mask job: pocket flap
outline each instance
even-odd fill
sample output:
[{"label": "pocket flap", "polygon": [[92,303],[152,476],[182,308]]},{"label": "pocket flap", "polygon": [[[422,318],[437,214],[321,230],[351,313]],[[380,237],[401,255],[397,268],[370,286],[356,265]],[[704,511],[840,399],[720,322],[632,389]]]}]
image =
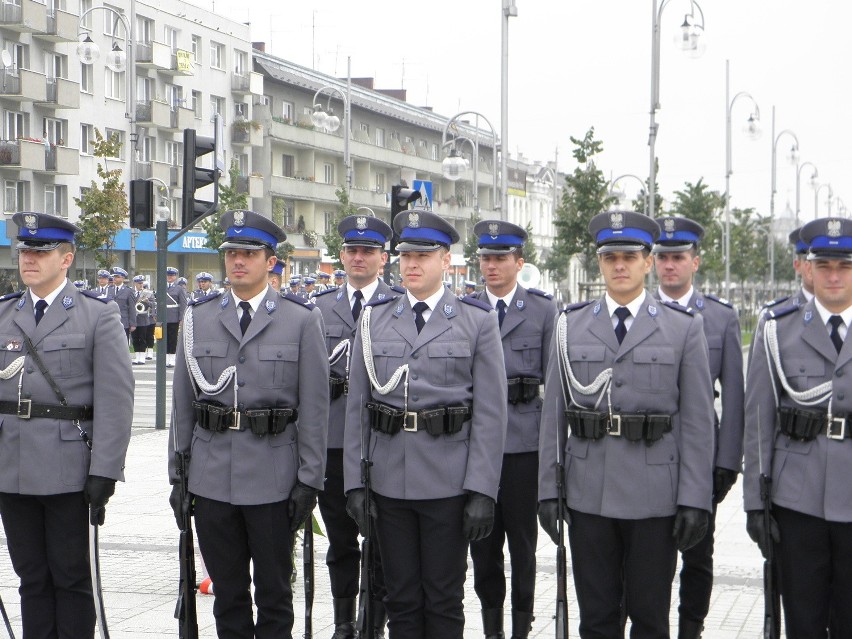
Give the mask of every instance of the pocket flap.
[{"label": "pocket flap", "polygon": [[260,349],[258,359],[264,361],[298,361],[299,344],[282,344],[278,345],[274,344],[264,344]]},{"label": "pocket flap", "polygon": [[604,361],[606,354],[606,348],[602,345],[569,345],[569,356],[572,362],[584,362],[588,361],[595,362],[599,362]]},{"label": "pocket flap", "polygon": [[541,342],[540,335],[537,340],[536,337],[531,335],[526,336],[519,336],[511,339],[511,348],[513,351],[522,350],[527,350],[533,348],[541,348]]},{"label": "pocket flap", "polygon": [[723,336],[716,334],[714,335],[706,335],[706,339],[709,349],[723,349]]},{"label": "pocket flap", "polygon": [[674,350],[672,348],[663,346],[645,346],[643,347],[636,347],[633,352],[633,360],[635,363],[656,364],[674,364],[675,360]]},{"label": "pocket flap", "polygon": [[674,437],[665,435],[662,439],[646,447],[646,463],[650,465],[669,464],[675,464],[679,462],[679,452]]},{"label": "pocket flap", "polygon": [[227,355],[228,343],[224,341],[195,341],[193,344],[193,351],[192,355],[197,358],[200,357],[224,357]]},{"label": "pocket flap", "polygon": [[782,363],[785,373],[790,376],[821,377],[825,375],[825,365],[823,360],[791,359]]},{"label": "pocket flap", "polygon": [[590,440],[576,437],[569,437],[566,446],[566,454],[574,457],[586,459]]},{"label": "pocket flap", "polygon": [[405,344],[400,342],[382,342],[372,341],[372,351],[374,356],[383,357],[390,357],[401,358],[404,356],[405,348]]},{"label": "pocket flap", "polygon": [[45,337],[43,344],[44,351],[52,351],[68,349],[80,349],[85,347],[86,341],[85,335],[81,333],[74,333],[76,334],[54,335]]},{"label": "pocket flap", "polygon": [[468,342],[435,342],[429,344],[427,350],[429,357],[442,358],[468,358],[471,356],[470,345]]},{"label": "pocket flap", "polygon": [[330,326],[326,326],[326,331],[325,333],[327,337],[341,337],[343,334],[343,325],[332,325]]}]

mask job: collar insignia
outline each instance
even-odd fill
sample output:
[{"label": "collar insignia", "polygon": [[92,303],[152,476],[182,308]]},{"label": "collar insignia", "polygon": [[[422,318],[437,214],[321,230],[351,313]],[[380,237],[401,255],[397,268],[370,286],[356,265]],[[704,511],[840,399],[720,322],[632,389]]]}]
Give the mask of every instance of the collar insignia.
[{"label": "collar insignia", "polygon": [[384,293],[379,293],[377,296],[377,300],[383,300],[386,298],[386,294]]},{"label": "collar insignia", "polygon": [[841,234],[841,224],[840,220],[828,220],[826,225],[828,237],[839,237]]},{"label": "collar insignia", "polygon": [[267,300],[265,303],[265,307],[268,313],[272,313],[276,308],[276,304],[275,301],[271,300]]},{"label": "collar insignia", "polygon": [[449,317],[453,312],[453,306],[449,304],[445,304],[443,307],[443,311],[445,315],[445,316]]},{"label": "collar insignia", "polygon": [[408,225],[409,228],[419,228],[420,226],[419,213],[414,212],[410,213],[409,212]]},{"label": "collar insignia", "polygon": [[24,306],[25,302],[26,301],[24,296],[22,296],[19,300],[17,304],[17,309],[19,310]]},{"label": "collar insignia", "polygon": [[365,216],[360,216],[356,218],[356,229],[363,231],[367,228],[367,221]]},{"label": "collar insignia", "polygon": [[343,296],[343,287],[341,287],[338,292],[336,296],[336,300],[339,301]]},{"label": "collar insignia", "polygon": [[221,308],[226,308],[229,304],[231,295],[227,294],[224,294],[222,299],[221,302]]},{"label": "collar insignia", "polygon": [[601,305],[598,301],[593,308],[593,313],[596,317],[598,315],[601,309]]},{"label": "collar insignia", "polygon": [[517,310],[521,310],[524,308],[525,304],[524,300],[519,300],[516,300],[516,307],[519,309]]},{"label": "collar insignia", "polygon": [[394,311],[395,315],[399,316],[403,313],[404,309],[404,305],[400,300],[400,302]]},{"label": "collar insignia", "polygon": [[624,228],[624,223],[623,214],[619,212],[614,212],[610,214],[610,225],[612,229],[620,229]]},{"label": "collar insignia", "polygon": [[703,298],[699,298],[696,300],[696,304],[695,304],[698,309],[703,309],[705,305]]},{"label": "collar insignia", "polygon": [[234,211],[234,217],[233,222],[234,226],[245,226],[245,215],[244,211]]},{"label": "collar insignia", "polygon": [[813,316],[813,312],[809,310],[807,311],[806,311],[804,315],[804,319],[805,323],[810,323],[810,320],[811,322]]},{"label": "collar insignia", "polygon": [[656,306],[652,305],[648,305],[648,312],[651,317],[655,317],[657,314],[657,310]]},{"label": "collar insignia", "polygon": [[74,302],[73,298],[69,296],[65,296],[62,300],[63,307],[67,310],[68,309],[72,306],[73,306]]},{"label": "collar insignia", "polygon": [[675,224],[674,219],[670,218],[664,219],[664,228],[665,232],[670,234],[675,232]]}]

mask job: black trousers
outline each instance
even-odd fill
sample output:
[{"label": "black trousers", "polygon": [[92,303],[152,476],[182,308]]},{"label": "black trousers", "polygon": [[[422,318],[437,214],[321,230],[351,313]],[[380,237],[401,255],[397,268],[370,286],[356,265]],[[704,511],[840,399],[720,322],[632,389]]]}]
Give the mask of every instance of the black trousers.
[{"label": "black trousers", "polygon": [[463,595],[466,572],[468,544],[462,529],[463,512],[466,499],[464,495],[445,499],[427,500],[399,500],[376,495],[378,514],[376,523],[383,562],[387,595],[385,603],[389,618],[388,625],[390,639],[464,639]]},{"label": "black trousers", "polygon": [[[279,639],[291,636],[294,617],[291,586],[293,534],[290,530],[289,500],[254,506],[239,506],[200,497],[195,497],[195,514],[198,542],[210,577],[215,585],[214,615],[219,639]],[[254,601],[257,607],[257,622],[254,621],[251,596],[252,570],[253,567]]]},{"label": "black trousers", "polygon": [[46,496],[36,496],[0,493],[0,511],[13,567],[20,580],[21,609],[23,634],[27,639],[85,639],[94,637],[95,616],[89,559],[88,536],[88,509],[80,492]]},{"label": "black trousers", "polygon": [[147,348],[153,349],[155,345],[154,332],[155,328],[155,324],[153,323],[144,327],[145,345],[146,349]]},{"label": "black trousers", "polygon": [[713,510],[708,522],[708,530],[706,536],[697,544],[685,552],[681,553],[682,561],[682,566],[680,574],[679,605],[678,611],[680,618],[702,624],[709,611],[713,582],[713,562],[715,523],[717,508],[717,504],[713,503]]},{"label": "black trousers", "polygon": [[166,330],[167,344],[167,354],[175,354],[176,352],[179,329],[179,322],[170,322],[166,324],[167,332]]},{"label": "black trousers", "polygon": [[147,347],[147,332],[148,326],[137,326],[135,330],[131,334],[131,338],[134,350],[137,353],[144,352]]},{"label": "black trousers", "polygon": [[852,523],[832,522],[777,506],[773,506],[773,514],[779,526],[781,541],[774,546],[779,567],[779,583],[784,613],[786,630],[788,639],[818,639],[827,637],[827,628],[831,623],[832,637],[852,637],[852,529]]},{"label": "black trousers", "polygon": [[582,639],[614,639],[623,637],[622,604],[626,605],[626,615],[632,622],[631,636],[646,639],[668,639],[671,588],[676,566],[677,552],[672,533],[674,517],[663,517],[635,520],[615,519],[582,513],[572,509],[569,536],[574,579],[580,612],[580,635]]},{"label": "black trousers", "polygon": [[[356,598],[359,593],[359,581],[361,554],[358,537],[359,533],[356,523],[346,512],[346,498],[343,487],[343,449],[328,449],[324,490],[318,495],[318,504],[326,529],[329,546],[326,556],[326,561],[329,571],[331,586],[331,593],[334,598]],[[375,543],[372,549],[373,566],[372,599],[383,600],[385,593],[379,547]]]},{"label": "black trousers", "polygon": [[473,562],[474,586],[483,610],[503,608],[506,592],[506,585],[503,548],[504,542],[508,539],[511,568],[511,599],[513,611],[533,613],[534,604],[536,561],[535,555],[538,528],[537,511],[538,453],[504,454],[499,493],[495,511],[494,529],[486,539],[470,543],[470,551]]}]

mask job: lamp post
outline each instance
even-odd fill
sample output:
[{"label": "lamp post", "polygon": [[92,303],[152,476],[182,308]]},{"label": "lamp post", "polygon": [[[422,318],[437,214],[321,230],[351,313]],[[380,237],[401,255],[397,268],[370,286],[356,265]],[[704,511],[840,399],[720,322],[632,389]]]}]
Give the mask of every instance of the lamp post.
[{"label": "lamp post", "polygon": [[[455,182],[462,177],[466,170],[466,161],[457,153],[456,142],[465,141],[472,145],[473,153],[473,203],[474,213],[478,215],[479,211],[478,184],[479,145],[480,136],[479,117],[485,122],[491,131],[492,143],[492,204],[495,209],[503,206],[503,198],[498,198],[497,157],[497,135],[495,129],[486,117],[476,111],[466,111],[455,114],[447,121],[442,136],[442,149],[449,149],[448,155],[442,162],[442,173],[445,178]],[[460,118],[469,115],[475,116],[474,129],[468,133],[475,139],[459,134],[459,128],[457,122]],[[506,189],[506,173],[501,171],[500,193],[505,197]],[[451,127],[455,135],[448,139]]]},{"label": "lamp post", "polygon": [[[343,102],[344,108],[343,129],[344,145],[344,162],[346,174],[346,184],[347,196],[351,194],[352,180],[352,172],[350,152],[351,120],[351,58],[348,58],[347,79],[347,89],[346,93],[334,86],[323,86],[314,94],[313,103],[314,111],[311,115],[312,123],[316,126],[334,133],[340,126],[340,119],[334,115],[330,107],[331,94],[337,94]],[[329,94],[326,107],[329,111],[323,111],[322,106],[317,101],[323,91]]]},{"label": "lamp post", "polygon": [[[660,106],[660,22],[663,11],[671,0],[662,0],[658,8],[657,0],[652,0],[652,50],[651,103],[650,108],[649,153],[648,216],[655,217],[656,164],[655,149],[658,126],[656,122],[656,113]],[[698,57],[703,54],[704,47],[699,37],[704,33],[704,16],[700,5],[694,0],[690,0],[691,12],[684,15],[684,21],[677,36],[676,43],[681,51],[692,56]],[[700,23],[696,23],[695,9],[699,13]]]},{"label": "lamp post", "polygon": [[730,198],[730,178],[732,174],[732,113],[735,103],[740,99],[746,99],[751,101],[753,108],[744,129],[751,139],[755,140],[760,137],[761,132],[759,127],[760,117],[759,107],[754,99],[749,93],[742,91],[738,93],[731,99],[730,94],[730,68],[729,60],[726,60],[726,157],[725,190],[724,246],[723,250],[725,265],[725,297],[730,298],[731,283],[730,270],[731,261],[730,256],[731,223]]},{"label": "lamp post", "polygon": [[[157,206],[156,211],[156,242],[157,246],[156,263],[156,288],[157,320],[156,325],[160,330],[160,338],[157,342],[157,355],[155,363],[155,402],[156,406],[155,423],[155,428],[163,430],[166,426],[165,410],[166,404],[166,360],[167,344],[166,335],[167,313],[167,283],[166,279],[168,234],[168,223],[170,216],[170,209],[166,206]],[[159,178],[149,178],[149,181],[157,182],[165,194],[166,201],[170,199],[169,187]]]},{"label": "lamp post", "polygon": [[828,188],[828,215],[831,216],[831,199],[833,196],[833,190],[830,183],[826,183],[819,186],[815,189],[815,199],[814,212],[815,220],[819,215],[818,211],[819,195],[820,191],[824,188]]},{"label": "lamp post", "polygon": [[[798,164],[796,175],[796,200],[795,223],[797,228],[800,224],[800,214],[801,210],[800,205],[801,177],[801,173],[805,166],[810,166],[813,170],[810,180],[811,184],[815,187],[818,176],[818,169],[812,162],[808,161]],[[816,208],[815,210],[814,216],[816,219]]]},{"label": "lamp post", "polygon": [[[501,62],[501,131],[500,160],[501,192],[500,203],[501,219],[507,219],[508,211],[507,171],[508,109],[508,50],[509,18],[519,15],[514,0],[503,0],[502,5]],[[496,164],[492,165],[496,174]],[[495,209],[497,208],[495,199]]]},{"label": "lamp post", "polygon": [[[634,174],[623,174],[611,180],[608,187],[608,191],[609,195],[616,197],[620,200],[621,198],[615,194],[618,192],[615,190],[615,186],[620,180],[629,178],[638,181],[642,190],[646,190],[646,184],[640,177]],[[645,216],[649,215],[648,197],[647,198],[647,193],[643,203],[644,212]]]},{"label": "lamp post", "polygon": [[797,137],[794,132],[789,129],[782,130],[775,136],[775,108],[773,105],[772,112],[772,133],[773,137],[772,154],[771,189],[770,208],[769,231],[770,267],[770,293],[773,300],[775,296],[775,253],[774,249],[775,241],[775,237],[773,232],[775,200],[777,175],[777,147],[779,141],[785,134],[792,138],[794,142],[791,151],[790,160],[797,162],[799,144]]}]

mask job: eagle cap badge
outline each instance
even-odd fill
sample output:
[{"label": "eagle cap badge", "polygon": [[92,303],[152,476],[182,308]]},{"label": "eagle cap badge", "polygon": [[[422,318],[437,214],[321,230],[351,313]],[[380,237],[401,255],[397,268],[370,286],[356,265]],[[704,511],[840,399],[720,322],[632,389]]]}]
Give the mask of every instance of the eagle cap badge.
[{"label": "eagle cap badge", "polygon": [[234,226],[245,226],[245,211],[234,211],[234,217],[233,222]]},{"label": "eagle cap badge", "polygon": [[664,221],[664,231],[668,233],[673,233],[675,230],[675,222],[673,218],[666,218]]},{"label": "eagle cap badge", "polygon": [[27,229],[38,229],[38,219],[36,215],[29,214],[24,216],[24,224]]},{"label": "eagle cap badge", "polygon": [[841,221],[837,219],[829,219],[826,225],[828,237],[840,237],[841,233]]},{"label": "eagle cap badge", "polygon": [[610,214],[610,225],[612,229],[622,229],[624,226],[624,221],[623,214],[619,212],[614,212]]},{"label": "eagle cap badge", "polygon": [[419,228],[420,224],[419,217],[419,213],[413,212],[409,214],[408,223],[408,228]]},{"label": "eagle cap badge", "polygon": [[499,227],[500,229],[499,223],[490,223],[488,227],[490,236],[495,236],[499,234]]},{"label": "eagle cap badge", "polygon": [[359,230],[365,230],[367,227],[367,221],[365,216],[359,216],[356,220],[356,228]]}]

